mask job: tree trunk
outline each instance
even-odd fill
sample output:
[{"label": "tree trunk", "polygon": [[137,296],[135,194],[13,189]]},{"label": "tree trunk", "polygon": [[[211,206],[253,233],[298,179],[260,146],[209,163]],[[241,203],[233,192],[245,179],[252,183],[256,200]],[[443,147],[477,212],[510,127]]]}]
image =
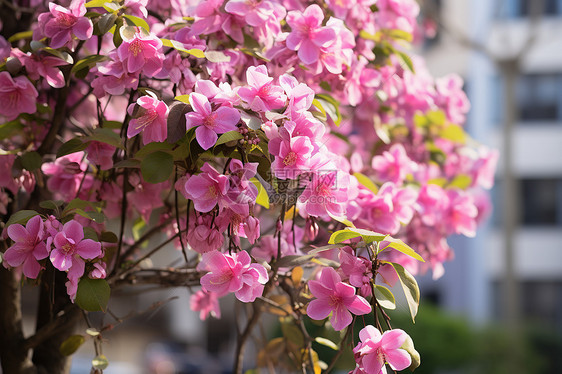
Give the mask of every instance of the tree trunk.
[{"label": "tree trunk", "polygon": [[57,270],[49,263],[47,263],[47,268],[43,274],[40,286],[39,306],[37,311],[36,334],[41,336],[43,331],[48,331],[38,339],[38,343],[33,352],[33,362],[37,368],[39,374],[62,373],[68,373],[70,369],[70,357],[62,355],[59,350],[60,345],[70,336],[74,334],[76,326],[80,316],[80,312],[79,308],[72,304],[66,292],[65,281],[66,283],[66,273]]},{"label": "tree trunk", "polygon": [[28,352],[23,347],[24,338],[22,328],[21,297],[21,288],[20,283],[16,277],[14,272],[6,269],[0,265],[0,305],[3,305],[0,309],[0,359],[3,372],[7,374],[34,373],[35,371],[31,362],[28,357]]}]

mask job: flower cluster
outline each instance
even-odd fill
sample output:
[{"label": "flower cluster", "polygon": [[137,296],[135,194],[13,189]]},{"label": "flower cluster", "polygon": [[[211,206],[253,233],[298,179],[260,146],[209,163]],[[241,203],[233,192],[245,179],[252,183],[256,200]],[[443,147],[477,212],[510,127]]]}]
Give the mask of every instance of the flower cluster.
[{"label": "flower cluster", "polygon": [[[74,0],[37,6],[38,17],[32,33],[20,33],[7,40],[0,36],[0,147],[0,215],[13,215],[25,205],[39,212],[24,210],[27,225],[9,224],[3,238],[14,241],[3,256],[5,266],[20,268],[25,276],[42,282],[41,270],[49,265],[66,274],[68,294],[74,299],[80,278],[103,279],[107,272],[125,283],[142,276],[139,266],[148,266],[140,249],[163,233],[167,242],[154,250],[166,250],[171,242],[187,263],[183,269],[200,287],[191,297],[191,308],[203,318],[221,316],[219,298],[232,294],[241,302],[257,302],[287,313],[284,322],[301,318],[327,319],[336,331],[350,327],[355,317],[393,307],[390,296],[384,306],[373,299],[401,278],[431,270],[435,278],[443,274],[443,263],[453,257],[446,238],[456,234],[472,237],[491,208],[485,191],[492,187],[498,153],[470,141],[463,127],[469,104],[458,75],[432,78],[421,57],[407,54],[404,45],[418,34],[416,0],[293,1],[271,0],[205,0],[194,3],[186,0],[89,2]],[[410,365],[410,357],[402,348],[406,335],[400,330],[379,331],[369,325],[362,330],[355,352],[358,373],[383,371],[386,363],[398,371]],[[309,345],[297,348],[314,359]],[[295,348],[285,341],[284,351]]]},{"label": "flower cluster", "polygon": [[94,278],[105,278],[106,274],[101,244],[91,239],[84,238],[84,227],[75,220],[68,221],[64,225],[51,215],[44,221],[38,214],[30,219],[25,226],[18,224],[13,224],[7,227],[7,235],[15,243],[8,248],[4,254],[5,265],[12,267],[21,267],[23,274],[27,277],[33,279],[37,278],[42,267],[40,261],[48,257],[52,265],[58,270],[67,272],[68,281],[66,284],[68,293],[73,301],[76,295],[79,280],[84,275],[86,268],[86,260],[99,260],[94,262],[87,262],[91,270],[89,277]]}]

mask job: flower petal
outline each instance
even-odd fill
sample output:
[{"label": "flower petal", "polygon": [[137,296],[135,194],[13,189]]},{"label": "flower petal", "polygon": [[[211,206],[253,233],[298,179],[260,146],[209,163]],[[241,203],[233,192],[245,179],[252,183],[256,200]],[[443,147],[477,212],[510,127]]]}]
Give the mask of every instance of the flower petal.
[{"label": "flower petal", "polygon": [[195,130],[196,138],[199,144],[204,150],[208,150],[210,148],[215,145],[218,138],[217,134],[212,130],[204,126],[200,126]]},{"label": "flower petal", "polygon": [[75,243],[79,243],[84,237],[84,235],[83,228],[81,224],[74,220],[72,220],[68,222],[63,226],[63,230],[65,233],[66,238],[70,238],[70,239],[74,240]]},{"label": "flower petal", "polygon": [[400,329],[394,329],[385,332],[382,336],[381,343],[383,348],[386,350],[396,349],[402,346],[407,338],[407,333]]},{"label": "flower petal", "polygon": [[332,309],[329,303],[323,300],[315,299],[310,302],[307,308],[307,315],[311,318],[315,320],[321,320],[327,317],[332,311]]},{"label": "flower petal", "polygon": [[333,327],[337,331],[339,331],[350,325],[353,319],[351,314],[344,305],[338,305],[334,310],[330,321]]},{"label": "flower petal", "polygon": [[411,357],[406,350],[402,349],[393,349],[395,350],[385,351],[385,356],[387,361],[390,365],[392,369],[397,370],[402,370],[408,368],[412,363]]},{"label": "flower petal", "polygon": [[100,256],[102,252],[101,249],[101,243],[95,241],[91,239],[85,239],[79,243],[76,247],[76,252],[83,258],[88,259],[92,259]]}]

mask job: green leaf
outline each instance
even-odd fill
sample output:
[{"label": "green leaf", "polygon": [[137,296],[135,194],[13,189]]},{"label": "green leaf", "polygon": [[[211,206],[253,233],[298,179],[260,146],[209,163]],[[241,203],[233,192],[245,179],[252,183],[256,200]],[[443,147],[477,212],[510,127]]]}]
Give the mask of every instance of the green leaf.
[{"label": "green leaf", "polygon": [[184,94],[186,95],[181,95],[174,97],[174,100],[176,100],[186,104],[189,104],[189,94]]},{"label": "green leaf", "polygon": [[100,236],[100,242],[115,243],[119,242],[118,241],[118,238],[116,234],[112,232],[108,231],[103,231]]},{"label": "green leaf", "polygon": [[75,198],[67,204],[67,205],[63,211],[63,216],[67,214],[71,211],[76,209],[80,209],[83,210],[87,208],[95,209],[99,209],[99,203],[96,203],[84,200],[77,198]]},{"label": "green leaf", "polygon": [[72,335],[60,344],[59,351],[62,355],[67,356],[69,356],[76,352],[81,345],[85,342],[85,340],[84,336],[80,335]]},{"label": "green leaf", "polygon": [[464,144],[466,141],[467,136],[464,130],[461,126],[454,124],[450,124],[440,131],[439,136],[445,139],[452,141],[452,142]]},{"label": "green leaf", "polygon": [[109,0],[92,0],[90,1],[85,3],[85,7],[88,8],[94,8],[103,7],[103,5],[107,2],[111,1]]},{"label": "green leaf", "polygon": [[133,158],[129,158],[131,159],[123,160],[113,165],[113,169],[124,168],[140,168],[141,161],[137,159]]},{"label": "green leaf", "polygon": [[0,140],[6,139],[12,136],[12,134],[16,131],[21,130],[25,127],[19,122],[15,121],[9,121],[11,122],[7,122],[0,125]]},{"label": "green leaf", "polygon": [[405,40],[412,43],[413,37],[414,36],[410,33],[400,29],[387,29],[383,31],[388,35],[394,39],[398,39]]},{"label": "green leaf", "polygon": [[447,186],[448,188],[452,188],[467,189],[472,183],[472,179],[469,175],[463,174],[458,174]]},{"label": "green leaf", "polygon": [[32,151],[33,152],[28,152],[22,155],[21,157],[21,161],[22,165],[26,170],[30,171],[34,171],[40,168],[42,164],[42,158],[38,152]]},{"label": "green leaf", "polygon": [[371,40],[376,42],[380,42],[381,36],[380,32],[378,32],[374,34],[369,33],[364,30],[360,30],[359,36],[364,39],[367,40]]},{"label": "green leaf", "polygon": [[47,200],[39,203],[39,206],[44,209],[56,210],[58,208],[64,203],[62,200]]},{"label": "green leaf", "polygon": [[309,262],[314,256],[310,255],[289,255],[279,259],[277,262],[277,266],[280,267],[293,267],[302,265]]},{"label": "green leaf", "polygon": [[352,238],[361,237],[367,244],[371,243],[375,241],[379,242],[386,239],[387,235],[367,230],[350,227],[334,232],[327,243],[332,244],[340,243],[344,241]]},{"label": "green leaf", "polygon": [[331,244],[329,245],[323,246],[314,248],[306,252],[307,254],[311,255],[315,255],[321,252],[328,251],[326,250],[331,250],[337,248],[341,248],[345,246],[345,244]]},{"label": "green leaf", "polygon": [[164,46],[176,49],[177,50],[191,55],[198,58],[205,58],[205,54],[202,50],[196,49],[191,49],[187,50],[181,42],[174,40],[172,40],[161,38],[163,45]]},{"label": "green leaf", "polygon": [[230,62],[231,58],[231,57],[227,55],[222,51],[205,51],[204,54],[207,59],[211,62],[216,63],[221,63]]},{"label": "green leaf", "polygon": [[374,294],[377,301],[380,305],[386,309],[393,310],[396,308],[395,300],[394,296],[390,290],[386,287],[381,285],[375,285]]},{"label": "green leaf", "polygon": [[100,370],[104,370],[108,367],[109,363],[109,362],[105,355],[97,355],[92,361],[92,367],[95,369]]},{"label": "green leaf", "polygon": [[173,147],[173,145],[166,142],[151,142],[144,146],[135,154],[135,158],[140,159],[142,159],[154,152],[159,151],[170,153]]},{"label": "green leaf", "polygon": [[104,143],[112,146],[118,148],[124,149],[122,144],[120,135],[114,132],[113,129],[107,128],[97,127],[99,128],[94,129],[92,135],[88,136],[84,138],[85,141],[92,140]]},{"label": "green leaf", "polygon": [[339,348],[335,343],[328,339],[323,337],[316,337],[314,340],[314,341],[331,349],[337,351],[339,350]]},{"label": "green leaf", "polygon": [[103,35],[107,33],[114,26],[116,21],[118,17],[117,14],[113,13],[107,13],[102,15],[96,24],[97,28],[96,33],[97,31],[98,35]]},{"label": "green leaf", "polygon": [[235,130],[224,133],[222,134],[221,134],[217,141],[215,145],[215,147],[222,144],[232,141],[238,140],[243,138],[243,136],[239,131]]},{"label": "green leaf", "polygon": [[358,172],[356,172],[352,174],[356,177],[360,184],[367,188],[375,194],[379,193],[378,192],[378,188],[370,178],[363,174]]},{"label": "green leaf", "polygon": [[125,14],[122,16],[124,16],[127,22],[130,26],[136,26],[144,28],[148,33],[150,30],[149,23],[148,25],[147,21],[139,17],[138,17],[131,15]]},{"label": "green leaf", "polygon": [[304,337],[301,331],[300,330],[294,323],[290,322],[286,322],[281,325],[282,332],[284,337],[288,340],[297,345],[297,347],[303,347],[304,343]]},{"label": "green leaf", "polygon": [[395,263],[391,263],[394,267],[399,277],[399,280],[407,301],[411,316],[413,322],[415,323],[415,317],[417,314],[420,299],[420,295],[419,288],[417,282],[413,276],[403,267],[399,264]]},{"label": "green leaf", "polygon": [[[339,102],[334,99],[331,95],[325,94],[315,94],[315,98],[319,100],[327,114],[329,115],[337,126],[341,125],[342,117],[339,108]],[[326,104],[322,103],[323,100]]]},{"label": "green leaf", "polygon": [[75,63],[71,70],[72,73],[76,73],[81,70],[84,69],[93,67],[96,63],[109,59],[109,57],[102,55],[91,55],[81,60],[80,60]]},{"label": "green leaf", "polygon": [[388,248],[392,248],[417,260],[423,262],[425,262],[423,258],[416,252],[410,247],[401,240],[388,236],[385,240],[389,242],[389,244],[385,247],[380,250],[380,252]]},{"label": "green leaf", "polygon": [[411,362],[412,362],[408,369],[413,372],[417,367],[419,367],[421,363],[421,358],[419,352],[415,349],[413,340],[412,339],[408,334],[406,340],[404,343],[400,348],[405,350],[410,354],[411,358]]},{"label": "green leaf", "polygon": [[415,70],[413,62],[410,56],[404,52],[400,51],[396,51],[396,53],[403,62],[408,68],[411,72],[415,73]]},{"label": "green leaf", "polygon": [[110,288],[108,282],[103,279],[91,279],[83,276],[79,282],[75,302],[81,309],[88,311],[106,311],[107,306],[110,295]]},{"label": "green leaf", "polygon": [[12,224],[23,224],[27,223],[28,220],[35,216],[39,214],[39,213],[34,210],[21,210],[11,215],[7,223],[6,222],[6,227],[10,226]]},{"label": "green leaf", "polygon": [[254,177],[249,180],[257,187],[258,191],[258,195],[256,199],[256,203],[262,206],[268,210],[270,206],[269,197],[265,188],[257,178]]},{"label": "green leaf", "polygon": [[79,138],[73,138],[61,145],[58,150],[56,156],[58,158],[62,157],[66,155],[82,151],[87,148],[87,143],[85,143]]},{"label": "green leaf", "polygon": [[31,39],[33,35],[33,31],[22,31],[24,32],[19,32],[9,37],[8,42],[12,43],[19,40],[26,39]]},{"label": "green leaf", "polygon": [[150,183],[160,183],[169,179],[174,169],[174,162],[173,157],[171,154],[161,151],[156,151],[146,156],[141,162],[141,172],[144,180]]},{"label": "green leaf", "polygon": [[433,111],[430,111],[426,113],[426,117],[429,122],[429,123],[437,125],[444,125],[446,122],[446,117],[445,113],[441,110],[437,110]]}]

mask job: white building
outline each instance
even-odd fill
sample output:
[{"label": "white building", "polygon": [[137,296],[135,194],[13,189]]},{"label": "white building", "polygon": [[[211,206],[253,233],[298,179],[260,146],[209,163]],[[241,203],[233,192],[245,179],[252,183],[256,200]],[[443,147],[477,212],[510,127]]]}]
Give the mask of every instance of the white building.
[{"label": "white building", "polygon": [[[468,40],[483,46],[497,59],[514,56],[523,49],[520,67],[521,72],[516,87],[516,95],[519,117],[512,134],[512,165],[518,188],[517,195],[518,225],[514,236],[515,272],[517,278],[520,303],[519,312],[524,320],[538,320],[547,323],[562,334],[562,0],[544,0],[542,13],[535,23],[531,21],[531,8],[542,0],[425,0],[437,9],[444,26],[436,41],[428,45],[424,51],[429,69],[437,76],[455,72],[464,77],[472,107],[466,129],[479,141],[500,150],[501,158],[505,157],[502,127],[502,84],[501,73],[490,56],[466,45]],[[456,260],[446,265],[446,275],[435,284],[424,282],[423,288],[432,288],[441,305],[450,310],[466,314],[472,321],[481,322],[502,317],[503,295],[499,282],[504,278],[506,269],[504,237],[502,227],[502,190],[501,185],[503,161],[500,157],[493,196],[495,213],[488,225],[480,230],[476,239],[452,238],[451,245],[455,248]],[[525,47],[528,37],[534,33],[532,41]]]}]

